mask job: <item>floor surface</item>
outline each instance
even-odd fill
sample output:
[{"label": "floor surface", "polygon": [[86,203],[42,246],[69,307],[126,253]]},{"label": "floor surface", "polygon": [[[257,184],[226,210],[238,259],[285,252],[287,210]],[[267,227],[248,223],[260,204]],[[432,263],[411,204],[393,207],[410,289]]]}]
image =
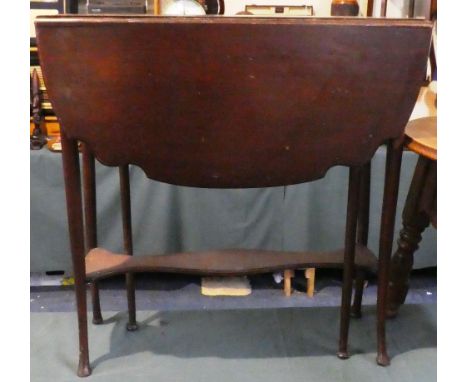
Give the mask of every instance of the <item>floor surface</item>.
[{"label": "floor surface", "polygon": [[[169,281],[141,278],[138,282],[137,299],[139,330],[131,333],[126,331],[125,294],[118,281],[103,285],[102,296],[104,324],[99,326],[89,324],[91,364],[94,372],[86,381],[111,381],[212,382],[341,381],[377,382],[394,381],[405,382],[436,381],[437,339],[436,306],[436,283],[434,278],[421,277],[413,279],[408,301],[397,318],[388,321],[388,345],[393,364],[385,369],[375,364],[375,286],[372,281],[366,289],[362,319],[351,321],[350,342],[351,359],[343,361],[336,357],[339,322],[339,298],[341,290],[337,277],[319,278],[316,286],[317,294],[312,300],[299,291],[286,299],[268,278],[252,279],[253,293],[249,297],[231,298],[211,298],[201,296],[197,279],[173,279]],[[78,358],[77,327],[72,290],[33,287],[31,293],[31,381],[84,381],[75,375]]]}]

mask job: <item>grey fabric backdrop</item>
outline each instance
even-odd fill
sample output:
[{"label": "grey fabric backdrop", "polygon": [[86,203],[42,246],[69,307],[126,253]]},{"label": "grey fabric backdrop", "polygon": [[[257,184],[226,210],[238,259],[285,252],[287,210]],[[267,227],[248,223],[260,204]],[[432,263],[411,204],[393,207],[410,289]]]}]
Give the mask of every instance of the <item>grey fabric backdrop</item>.
[{"label": "grey fabric backdrop", "polygon": [[[135,254],[162,253],[183,250],[197,250],[219,248],[255,248],[287,250],[329,249],[343,247],[348,169],[341,167],[332,168],[323,179],[315,182],[292,186],[262,189],[230,190],[212,190],[173,186],[147,180],[143,172],[137,167],[130,167],[132,194],[134,245]],[[71,271],[61,157],[44,149],[31,152],[31,202],[30,236],[31,247],[30,264],[32,272],[58,270]],[[100,246],[115,251],[122,251],[122,243],[118,172],[117,168],[108,168],[97,163],[98,242]],[[373,159],[369,247],[376,252],[378,245],[379,220],[383,191],[385,148],[380,148]],[[420,249],[415,256],[415,269],[436,265],[436,232],[430,227],[424,234]],[[401,229],[401,214],[417,158],[413,153],[404,152],[396,228],[396,233]]]}]

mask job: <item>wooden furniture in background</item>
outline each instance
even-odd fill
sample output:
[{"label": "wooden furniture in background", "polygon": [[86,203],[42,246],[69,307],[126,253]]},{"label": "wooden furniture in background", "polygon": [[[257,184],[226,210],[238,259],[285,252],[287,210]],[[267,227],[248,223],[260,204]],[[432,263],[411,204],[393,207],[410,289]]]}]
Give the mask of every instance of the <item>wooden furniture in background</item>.
[{"label": "wooden furniture in background", "polygon": [[[313,297],[315,288],[315,268],[308,268],[304,270],[305,277],[307,281],[306,293],[308,297]],[[285,296],[289,298],[292,294],[292,280],[295,275],[295,270],[291,269],[284,270],[284,285],[283,287]]]},{"label": "wooden furniture in background", "polygon": [[435,228],[437,224],[437,117],[427,117],[414,120],[409,123],[405,132],[405,147],[419,155],[413,178],[403,212],[403,225],[398,242],[398,248],[392,257],[387,313],[390,318],[396,316],[399,308],[405,301],[409,286],[409,279],[413,264],[414,254],[417,249],[422,238],[422,233],[431,223]]},{"label": "wooden furniture in background", "polygon": [[[61,122],[62,152],[71,248],[75,279],[80,347],[78,375],[87,377],[91,372],[89,360],[86,301],[86,282],[117,274],[131,274],[142,271],[188,273],[203,275],[240,275],[289,269],[344,266],[338,357],[347,359],[353,276],[356,268],[375,269],[376,258],[357,238],[363,172],[380,144],[386,144],[388,149],[378,263],[377,340],[377,362],[383,366],[389,363],[385,339],[385,319],[389,265],[391,253],[404,129],[419,91],[430,43],[431,23],[420,20],[277,18],[144,17],[146,18],[110,17],[46,17],[36,21],[40,57],[49,94]],[[320,179],[333,165],[349,166],[349,187],[344,249],[324,253],[308,252],[280,252],[256,250],[219,250],[196,253],[179,253],[161,256],[132,256],[131,244],[127,239],[126,254],[115,254],[100,248],[89,249],[96,244],[85,237],[92,234],[84,224],[77,141],[83,141],[94,157],[106,166],[117,166],[125,171],[129,164],[139,165],[149,178],[171,184],[207,188],[247,188],[291,185]],[[133,329],[135,308],[132,284],[129,288],[129,329]],[[85,198],[85,210],[96,212],[94,203]],[[125,233],[131,237],[130,216],[128,212]]]},{"label": "wooden furniture in background", "polygon": [[284,270],[284,293],[286,297],[287,297],[291,296],[292,292],[292,279],[294,276],[294,270],[289,269],[285,269],[287,270]]},{"label": "wooden furniture in background", "polygon": [[[433,104],[429,106],[435,114],[410,121],[405,129],[405,144],[406,148],[416,153],[419,157],[407,197],[403,213],[403,225],[398,242],[398,247],[391,260],[391,270],[388,299],[387,317],[395,317],[398,313],[400,306],[404,304],[408,292],[410,274],[413,268],[414,254],[417,249],[422,238],[423,231],[431,224],[436,228],[437,224],[437,118],[436,114],[437,100],[437,95],[431,85],[437,86],[436,34],[434,32],[430,47],[429,64],[431,69],[429,80],[432,81],[426,89],[422,90],[420,95],[427,95],[427,101]],[[429,18],[434,21],[437,17],[437,0],[431,0]],[[410,4],[414,13],[414,3]]]},{"label": "wooden furniture in background", "polygon": [[309,297],[313,297],[314,293],[315,281],[315,275],[316,271],[315,268],[309,268],[305,270],[305,276],[307,280],[307,290],[306,292]]},{"label": "wooden furniture in background", "polygon": [[36,150],[41,149],[46,143],[46,132],[44,132],[43,119],[41,104],[40,91],[40,86],[39,77],[36,69],[34,69],[30,75],[30,150]]}]

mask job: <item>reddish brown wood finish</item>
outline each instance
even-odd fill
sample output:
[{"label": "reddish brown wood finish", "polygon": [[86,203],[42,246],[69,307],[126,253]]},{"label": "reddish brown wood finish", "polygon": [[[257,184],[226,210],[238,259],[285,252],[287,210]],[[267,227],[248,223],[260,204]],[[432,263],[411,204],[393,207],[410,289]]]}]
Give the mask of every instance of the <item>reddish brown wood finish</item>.
[{"label": "reddish brown wood finish", "polygon": [[431,0],[430,9],[430,19],[433,20],[437,18],[437,0]]},{"label": "reddish brown wood finish", "polygon": [[343,274],[343,282],[341,306],[341,315],[340,330],[339,349],[337,354],[339,358],[346,359],[349,357],[348,350],[348,344],[349,324],[352,293],[352,281],[355,269],[355,258],[357,223],[359,208],[359,202],[361,178],[361,167],[351,167],[349,175],[347,214],[345,236],[345,248]]},{"label": "reddish brown wood finish", "polygon": [[391,273],[388,296],[387,311],[387,316],[392,318],[396,316],[401,305],[404,304],[409,287],[409,281],[410,275],[413,265],[415,251],[419,248],[419,244],[422,239],[422,232],[432,223],[436,228],[437,212],[437,161],[420,155],[418,162],[415,169],[410,189],[407,196],[403,213],[403,226],[400,233],[397,250],[392,256],[391,265]]},{"label": "reddish brown wood finish", "polygon": [[[119,167],[120,187],[121,203],[122,217],[123,235],[124,249],[126,254],[132,256],[133,254],[133,239],[132,235],[131,212],[130,180],[129,175],[129,165],[124,165]],[[129,320],[127,324],[127,330],[132,331],[137,329],[136,317],[135,286],[134,275],[131,273],[126,273],[126,283],[128,307]]]},{"label": "reddish brown wood finish", "polygon": [[77,375],[81,377],[89,376],[91,373],[91,368],[89,362],[89,352],[88,345],[86,296],[85,273],[85,245],[83,225],[83,217],[81,193],[80,171],[78,153],[78,142],[67,137],[65,130],[61,128],[62,157],[64,176],[70,242],[74,273],[76,301],[78,319],[79,339],[79,361]]},{"label": "reddish brown wood finish", "polygon": [[[369,224],[370,199],[371,177],[371,162],[362,167],[360,190],[359,209],[357,227],[357,243],[366,246],[368,242]],[[364,289],[365,278],[366,274],[364,269],[360,268],[356,268],[355,283],[356,284],[354,298],[351,314],[354,318],[359,318],[363,315],[361,311],[362,305],[362,300]]]},{"label": "reddish brown wood finish", "polygon": [[367,7],[366,15],[367,17],[371,17],[373,16],[374,0],[368,0]]},{"label": "reddish brown wood finish", "polygon": [[[86,144],[83,144],[82,149],[83,184],[84,209],[85,227],[85,238],[86,254],[92,249],[97,247],[97,224],[96,201],[95,165],[95,160],[93,155]],[[91,284],[91,291],[93,314],[93,324],[101,324],[103,321],[100,304],[99,288],[98,281],[93,281]]]},{"label": "reddish brown wood finish", "polygon": [[[275,186],[305,182],[320,178],[333,165],[362,165],[370,160],[378,146],[388,139],[399,137],[409,117],[420,87],[418,76],[424,72],[431,24],[425,21],[365,19],[335,19],[203,18],[166,18],[68,17],[37,20],[37,32],[44,75],[55,110],[69,136],[87,142],[95,155],[102,163],[113,166],[135,164],[141,167],[150,178],[177,185],[218,188]],[[74,107],[70,100],[79,100],[80,108]]]},{"label": "reddish brown wood finish", "polygon": [[[198,252],[190,252],[161,255],[132,256],[121,254],[116,254],[101,248],[95,248],[86,258],[86,277],[91,280],[96,280],[128,272],[143,272],[148,271],[155,272],[180,273],[204,275],[230,276],[273,272],[279,270],[317,267],[324,268],[340,268],[343,264],[344,254],[343,250],[338,250],[326,252],[289,252],[258,250],[225,250]],[[375,255],[366,247],[358,244],[356,248],[356,266],[369,270],[375,271],[377,267]]]},{"label": "reddish brown wood finish", "polygon": [[395,222],[395,216],[398,193],[403,146],[403,139],[387,143],[387,153],[384,192],[381,221],[378,266],[378,286],[377,309],[377,363],[382,366],[387,366],[390,362],[386,347],[385,330],[386,307],[388,286],[389,282],[389,267],[390,263],[393,239],[393,234]]},{"label": "reddish brown wood finish", "polygon": [[[178,185],[218,188],[237,187],[241,188],[286,185],[319,179],[333,165],[351,166],[349,199],[344,257],[344,279],[340,337],[340,356],[346,356],[356,238],[356,223],[360,202],[360,167],[368,163],[379,145],[388,141],[389,147],[380,244],[378,310],[378,362],[388,364],[385,343],[385,315],[386,289],[396,203],[403,131],[416,99],[425,68],[431,35],[431,24],[426,21],[370,19],[259,18],[49,17],[36,21],[40,57],[49,94],[62,126],[63,157],[71,244],[76,284],[80,345],[79,376],[90,374],[87,337],[83,221],[77,141],[84,141],[102,163],[113,166],[139,165],[150,178]],[[160,261],[173,261],[174,270],[199,273],[244,273],[328,264],[319,254],[268,256],[250,253],[234,257],[220,252],[195,260],[192,255],[182,254],[165,258],[128,256],[126,266],[118,269],[120,273],[161,269]],[[114,271],[107,256],[102,272]],[[360,229],[360,242],[366,236]],[[133,252],[126,244],[126,253]]]}]

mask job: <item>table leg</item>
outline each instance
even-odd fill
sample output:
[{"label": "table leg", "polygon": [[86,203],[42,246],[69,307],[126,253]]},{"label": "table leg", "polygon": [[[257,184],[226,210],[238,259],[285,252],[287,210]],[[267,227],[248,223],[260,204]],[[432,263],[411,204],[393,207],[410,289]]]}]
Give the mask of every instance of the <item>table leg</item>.
[{"label": "table leg", "polygon": [[[83,185],[84,208],[85,216],[85,240],[86,254],[92,249],[97,247],[97,225],[96,202],[95,162],[95,159],[87,144],[83,143],[82,148]],[[99,291],[99,286],[97,281],[91,281],[91,294],[93,314],[93,324],[102,324],[103,320],[101,311]]]},{"label": "table leg", "polygon": [[61,129],[62,157],[65,185],[69,233],[75,283],[75,290],[78,321],[79,347],[79,362],[77,374],[80,378],[91,375],[91,368],[89,362],[86,297],[85,270],[85,249],[83,223],[83,218],[78,147],[78,142],[74,139],[69,139],[66,135],[63,129]]},{"label": "table leg", "polygon": [[[369,225],[370,198],[371,174],[371,162],[362,167],[360,190],[359,207],[357,231],[357,243],[367,246],[368,241]],[[355,286],[354,299],[352,307],[351,316],[355,318],[360,318],[362,315],[361,311],[362,305],[362,299],[366,273],[361,269],[356,269],[355,280]]]},{"label": "table leg", "polygon": [[384,193],[382,211],[379,248],[378,271],[377,313],[377,363],[382,366],[386,366],[390,364],[390,360],[387,352],[386,343],[386,331],[385,327],[386,313],[386,309],[390,262],[393,240],[394,227],[400,175],[403,145],[401,141],[393,140],[388,143],[387,148],[387,152]]},{"label": "table leg", "polygon": [[414,257],[414,253],[418,248],[422,237],[422,233],[429,225],[430,219],[427,213],[421,209],[420,204],[423,194],[426,190],[428,176],[431,171],[431,160],[420,156],[417,163],[403,212],[403,225],[398,242],[398,247],[392,258],[391,265],[391,273],[389,286],[387,314],[388,317],[393,317],[397,315],[399,307],[404,303],[409,287],[409,279],[413,264]]},{"label": "table leg", "polygon": [[[133,255],[132,225],[131,222],[131,203],[130,190],[129,169],[129,165],[119,167],[121,201],[123,230],[124,248],[126,254]],[[127,298],[128,306],[128,315],[127,331],[134,331],[138,328],[136,320],[135,286],[134,277],[133,273],[126,273],[126,280]]]},{"label": "table leg", "polygon": [[350,317],[352,290],[352,284],[355,266],[354,265],[356,238],[357,222],[359,199],[361,167],[351,167],[349,175],[348,200],[347,209],[344,256],[343,275],[343,282],[341,308],[339,347],[337,355],[340,359],[345,359],[349,357],[348,350],[348,340]]}]

